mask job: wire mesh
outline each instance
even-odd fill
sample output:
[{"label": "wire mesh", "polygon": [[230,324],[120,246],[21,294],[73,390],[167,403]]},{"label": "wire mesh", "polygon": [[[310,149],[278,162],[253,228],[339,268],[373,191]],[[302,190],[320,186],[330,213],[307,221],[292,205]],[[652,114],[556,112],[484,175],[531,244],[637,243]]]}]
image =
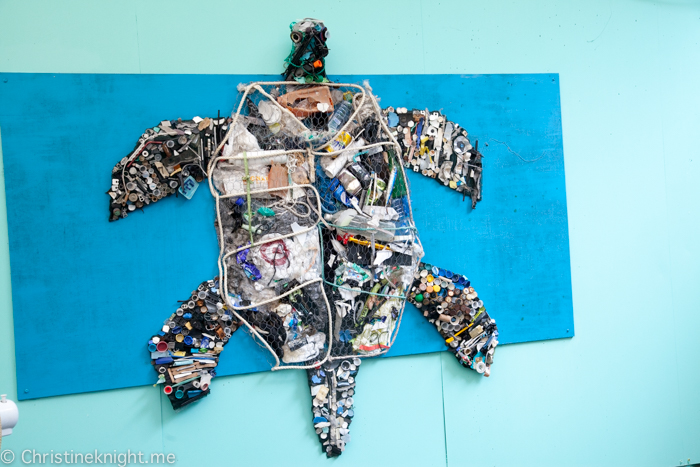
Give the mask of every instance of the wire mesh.
[{"label": "wire mesh", "polygon": [[400,159],[401,149],[386,126],[386,120],[370,90],[357,85],[326,83],[311,85],[278,82],[241,85],[238,104],[215,156],[209,163],[209,184],[217,206],[217,230],[221,252],[219,266],[222,283],[221,294],[236,317],[271,352],[276,362],[275,368],[313,368],[330,359],[378,355],[389,350],[399,326],[408,291],[422,253],[413,222],[407,182]]}]

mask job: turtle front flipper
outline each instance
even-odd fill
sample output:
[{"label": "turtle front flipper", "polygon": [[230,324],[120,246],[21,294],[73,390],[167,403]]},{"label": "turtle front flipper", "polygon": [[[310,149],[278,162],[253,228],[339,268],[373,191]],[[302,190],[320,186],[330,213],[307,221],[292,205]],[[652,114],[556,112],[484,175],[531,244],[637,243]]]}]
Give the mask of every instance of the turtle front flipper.
[{"label": "turtle front flipper", "polygon": [[207,163],[225,131],[226,118],[216,119],[195,117],[191,120],[164,120],[154,127],[147,129],[138,140],[133,150],[112,168],[111,187],[107,193],[110,197],[109,210],[109,221],[115,221],[128,216],[131,212],[142,209],[174,194],[190,199],[199,185],[207,176]]},{"label": "turtle front flipper", "polygon": [[189,298],[180,302],[180,307],[165,320],[161,329],[150,338],[147,345],[154,368],[158,374],[157,384],[163,384],[163,389],[174,409],[178,409],[209,395],[211,379],[215,377],[220,355],[229,339],[239,326],[232,313],[224,303],[219,294],[219,279],[215,279],[201,283],[191,294]]},{"label": "turtle front flipper", "polygon": [[388,126],[401,147],[404,166],[433,179],[469,197],[472,202],[472,209],[482,198],[482,155],[478,150],[478,140],[472,147],[467,131],[458,124],[450,121],[441,112],[424,110],[412,110],[390,107],[383,110]]}]

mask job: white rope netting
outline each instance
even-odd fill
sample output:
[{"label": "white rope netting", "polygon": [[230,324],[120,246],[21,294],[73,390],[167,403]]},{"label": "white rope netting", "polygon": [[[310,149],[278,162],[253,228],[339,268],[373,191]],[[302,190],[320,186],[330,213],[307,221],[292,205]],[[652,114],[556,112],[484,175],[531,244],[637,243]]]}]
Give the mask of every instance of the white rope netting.
[{"label": "white rope netting", "polygon": [[[227,129],[207,167],[210,191],[215,198],[219,247],[219,293],[234,315],[274,357],[274,370],[312,368],[329,360],[380,355],[388,351],[399,331],[407,294],[423,250],[415,233],[408,184],[401,160],[401,148],[387,126],[381,108],[368,85],[325,83],[303,86],[287,82],[256,82],[240,87],[239,101]],[[286,341],[270,339],[270,329],[251,322],[254,313],[279,314],[287,333]],[[323,334],[323,347],[314,358],[295,361],[290,341],[306,346],[317,334]],[[275,224],[268,228],[258,228],[253,219],[259,212],[287,216],[295,228]],[[227,222],[233,207],[249,224],[240,225]],[[267,254],[267,262],[284,270],[281,274],[274,270],[268,282],[269,265],[259,259]],[[350,110],[344,118],[332,120],[340,107]],[[399,223],[384,220],[399,217],[392,205],[403,207]],[[338,172],[346,178],[338,190]],[[288,306],[290,296],[302,301]],[[280,290],[281,281],[294,285]],[[270,251],[280,255],[270,261]],[[350,250],[359,260],[351,261]],[[315,348],[321,344],[316,336]],[[354,172],[347,168],[355,163]]]}]

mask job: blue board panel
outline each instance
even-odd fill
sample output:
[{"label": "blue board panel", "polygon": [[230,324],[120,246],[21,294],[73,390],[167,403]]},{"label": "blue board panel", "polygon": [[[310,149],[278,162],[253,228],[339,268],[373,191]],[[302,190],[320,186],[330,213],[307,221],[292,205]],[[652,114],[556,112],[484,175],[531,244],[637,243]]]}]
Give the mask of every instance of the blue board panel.
[{"label": "blue board panel", "polygon": [[[0,109],[9,229],[19,399],[26,399],[150,384],[155,381],[143,343],[198,283],[216,275],[217,246],[213,226],[213,199],[202,189],[189,202],[182,197],[169,199],[117,223],[107,223],[107,192],[112,166],[132,149],[142,131],[163,120],[230,113],[238,82],[278,79],[273,75],[102,75],[0,74]],[[472,140],[478,138],[484,157],[484,199],[473,212],[457,193],[417,174],[410,174],[415,218],[426,252],[425,261],[468,275],[499,325],[502,344],[574,336],[558,74],[460,76],[456,75],[334,76],[340,82],[360,82],[367,77],[384,105],[437,109],[469,130]],[[414,307],[408,304],[398,339],[388,356],[431,352],[445,349],[441,338]],[[269,370],[272,359],[248,335],[238,331],[221,356],[220,376]]]}]

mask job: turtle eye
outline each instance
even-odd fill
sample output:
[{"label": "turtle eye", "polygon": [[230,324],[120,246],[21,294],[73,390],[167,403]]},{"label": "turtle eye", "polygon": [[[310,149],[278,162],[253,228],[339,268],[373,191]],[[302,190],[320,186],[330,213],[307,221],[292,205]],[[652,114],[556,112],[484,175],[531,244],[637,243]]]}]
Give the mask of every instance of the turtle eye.
[{"label": "turtle eye", "polygon": [[297,31],[292,31],[294,32],[291,32],[290,36],[293,43],[299,43],[301,42],[303,38],[303,34],[302,33]]}]

